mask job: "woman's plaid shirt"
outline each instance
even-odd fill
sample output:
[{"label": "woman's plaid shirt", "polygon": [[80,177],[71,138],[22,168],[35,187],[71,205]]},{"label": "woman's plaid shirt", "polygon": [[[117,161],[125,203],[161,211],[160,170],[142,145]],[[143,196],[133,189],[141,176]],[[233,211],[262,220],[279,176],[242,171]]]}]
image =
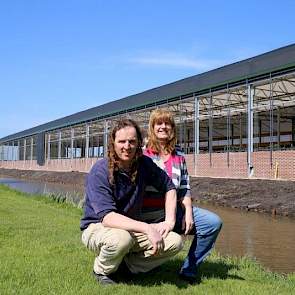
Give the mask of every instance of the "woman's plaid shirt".
[{"label": "woman's plaid shirt", "polygon": [[[149,157],[162,169],[167,173],[172,180],[176,188],[178,201],[182,200],[185,197],[191,197],[190,188],[189,177],[188,173],[185,159],[183,154],[181,151],[177,150],[174,151],[166,162],[163,161],[158,154],[154,152],[150,149],[145,149],[144,154]],[[165,204],[163,193],[158,191],[153,187],[150,186],[146,188],[144,199],[144,208],[164,208]]]}]

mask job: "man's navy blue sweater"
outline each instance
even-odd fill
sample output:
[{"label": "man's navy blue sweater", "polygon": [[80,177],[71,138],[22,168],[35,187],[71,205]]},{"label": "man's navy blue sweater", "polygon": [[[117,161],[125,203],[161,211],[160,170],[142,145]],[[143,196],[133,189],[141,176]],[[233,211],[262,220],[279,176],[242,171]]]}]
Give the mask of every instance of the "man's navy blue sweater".
[{"label": "man's navy blue sweater", "polygon": [[111,212],[116,212],[137,220],[140,220],[144,192],[147,185],[152,185],[159,191],[163,192],[163,196],[168,191],[175,188],[175,187],[168,175],[161,169],[147,156],[142,156],[139,160],[138,167],[138,171],[135,183],[132,182],[128,174],[127,174],[122,171],[116,171],[114,179],[114,185],[111,185],[109,180],[108,159],[103,159],[96,162],[89,173],[86,180],[86,197],[83,217],[80,226],[81,230],[86,229],[90,223],[95,223],[102,222],[105,215]]}]

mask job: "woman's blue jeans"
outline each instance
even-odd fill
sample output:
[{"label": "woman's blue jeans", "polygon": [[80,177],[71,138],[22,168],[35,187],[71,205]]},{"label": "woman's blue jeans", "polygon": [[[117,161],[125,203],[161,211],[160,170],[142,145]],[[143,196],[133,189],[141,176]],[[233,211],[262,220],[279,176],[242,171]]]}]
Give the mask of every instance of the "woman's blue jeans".
[{"label": "woman's blue jeans", "polygon": [[[222,226],[222,221],[219,216],[214,213],[204,209],[197,207],[193,206],[193,215],[195,227],[191,234],[194,234],[193,240],[191,245],[187,256],[184,261],[180,271],[180,275],[181,274],[192,277],[196,276],[198,267],[209,254],[214,246],[215,242],[220,231]],[[174,230],[178,233],[183,233],[181,227],[184,214],[184,210],[178,205],[177,211],[176,224]]]}]

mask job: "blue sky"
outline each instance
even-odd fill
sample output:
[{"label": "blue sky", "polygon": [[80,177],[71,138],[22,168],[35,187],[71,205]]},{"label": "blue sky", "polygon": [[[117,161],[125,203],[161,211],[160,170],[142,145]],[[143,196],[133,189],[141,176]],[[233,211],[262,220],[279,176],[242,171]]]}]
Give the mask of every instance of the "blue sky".
[{"label": "blue sky", "polygon": [[250,0],[246,1],[150,0],[57,0],[0,0],[0,138],[76,112],[171,82],[294,43],[295,14],[295,1],[269,1]]}]

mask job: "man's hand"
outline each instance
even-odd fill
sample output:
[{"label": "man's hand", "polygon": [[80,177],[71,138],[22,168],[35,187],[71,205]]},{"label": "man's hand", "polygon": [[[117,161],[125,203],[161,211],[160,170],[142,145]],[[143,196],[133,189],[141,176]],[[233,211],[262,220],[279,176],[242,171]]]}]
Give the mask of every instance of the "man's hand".
[{"label": "man's hand", "polygon": [[146,233],[150,242],[151,242],[153,249],[152,255],[156,255],[160,253],[160,252],[164,250],[164,241],[162,236],[158,230],[156,229],[154,225],[150,224]]}]

